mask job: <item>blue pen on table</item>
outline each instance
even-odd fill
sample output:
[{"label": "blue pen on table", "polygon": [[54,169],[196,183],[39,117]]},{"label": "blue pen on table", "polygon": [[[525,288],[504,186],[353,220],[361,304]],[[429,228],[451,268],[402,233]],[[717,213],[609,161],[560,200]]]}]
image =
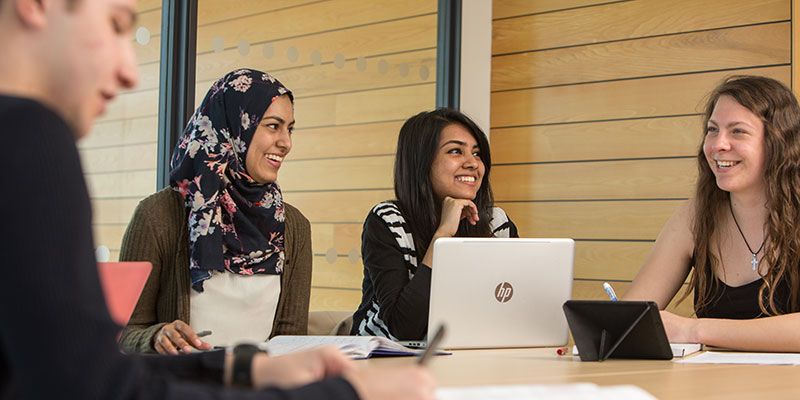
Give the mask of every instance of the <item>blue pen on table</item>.
[{"label": "blue pen on table", "polygon": [[603,288],[608,295],[611,301],[618,301],[618,298],[614,290],[611,285],[607,282],[603,282]]}]

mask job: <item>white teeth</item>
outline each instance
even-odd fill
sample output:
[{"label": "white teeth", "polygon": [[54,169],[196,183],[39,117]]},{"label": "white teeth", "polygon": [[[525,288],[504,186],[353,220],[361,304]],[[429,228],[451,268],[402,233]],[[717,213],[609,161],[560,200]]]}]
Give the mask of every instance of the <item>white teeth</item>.
[{"label": "white teeth", "polygon": [[277,155],[272,154],[268,154],[267,153],[266,158],[280,162],[282,162],[283,158]]},{"label": "white teeth", "polygon": [[717,167],[720,168],[729,168],[739,163],[737,162],[739,161],[726,161],[716,160]]},{"label": "white teeth", "polygon": [[474,182],[476,181],[475,177],[469,176],[460,176],[456,178],[458,181],[467,182]]}]

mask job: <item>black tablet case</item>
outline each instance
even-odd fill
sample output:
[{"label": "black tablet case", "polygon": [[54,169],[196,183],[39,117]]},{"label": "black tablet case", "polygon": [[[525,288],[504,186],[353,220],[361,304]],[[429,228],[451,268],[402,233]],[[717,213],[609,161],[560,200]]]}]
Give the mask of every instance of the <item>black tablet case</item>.
[{"label": "black tablet case", "polygon": [[671,359],[673,355],[662,323],[657,305],[653,302],[639,301],[595,301],[569,300],[562,305],[564,312],[582,361],[602,361],[609,358],[628,359]]}]

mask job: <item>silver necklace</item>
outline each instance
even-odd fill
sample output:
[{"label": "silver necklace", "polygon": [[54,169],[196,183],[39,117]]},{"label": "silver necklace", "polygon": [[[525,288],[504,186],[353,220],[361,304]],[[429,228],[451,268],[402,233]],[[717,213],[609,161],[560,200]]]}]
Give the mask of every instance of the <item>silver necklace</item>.
[{"label": "silver necklace", "polygon": [[731,201],[729,201],[729,208],[734,221],[737,228],[740,234],[748,249],[752,256],[751,263],[753,271],[756,271],[759,262],[757,256],[762,250],[766,241],[765,237],[758,249],[754,252],[748,242],[734,214]]}]

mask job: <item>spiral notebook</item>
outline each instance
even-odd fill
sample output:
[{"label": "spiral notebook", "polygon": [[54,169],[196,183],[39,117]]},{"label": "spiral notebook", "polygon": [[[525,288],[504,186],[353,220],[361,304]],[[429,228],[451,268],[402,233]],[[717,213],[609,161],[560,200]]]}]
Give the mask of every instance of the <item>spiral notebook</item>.
[{"label": "spiral notebook", "polygon": [[284,335],[274,337],[267,342],[260,344],[261,348],[266,350],[272,355],[281,355],[328,345],[336,346],[347,356],[354,359],[362,359],[374,357],[411,356],[420,354],[424,350],[411,349],[383,337],[367,336],[305,336]]}]

